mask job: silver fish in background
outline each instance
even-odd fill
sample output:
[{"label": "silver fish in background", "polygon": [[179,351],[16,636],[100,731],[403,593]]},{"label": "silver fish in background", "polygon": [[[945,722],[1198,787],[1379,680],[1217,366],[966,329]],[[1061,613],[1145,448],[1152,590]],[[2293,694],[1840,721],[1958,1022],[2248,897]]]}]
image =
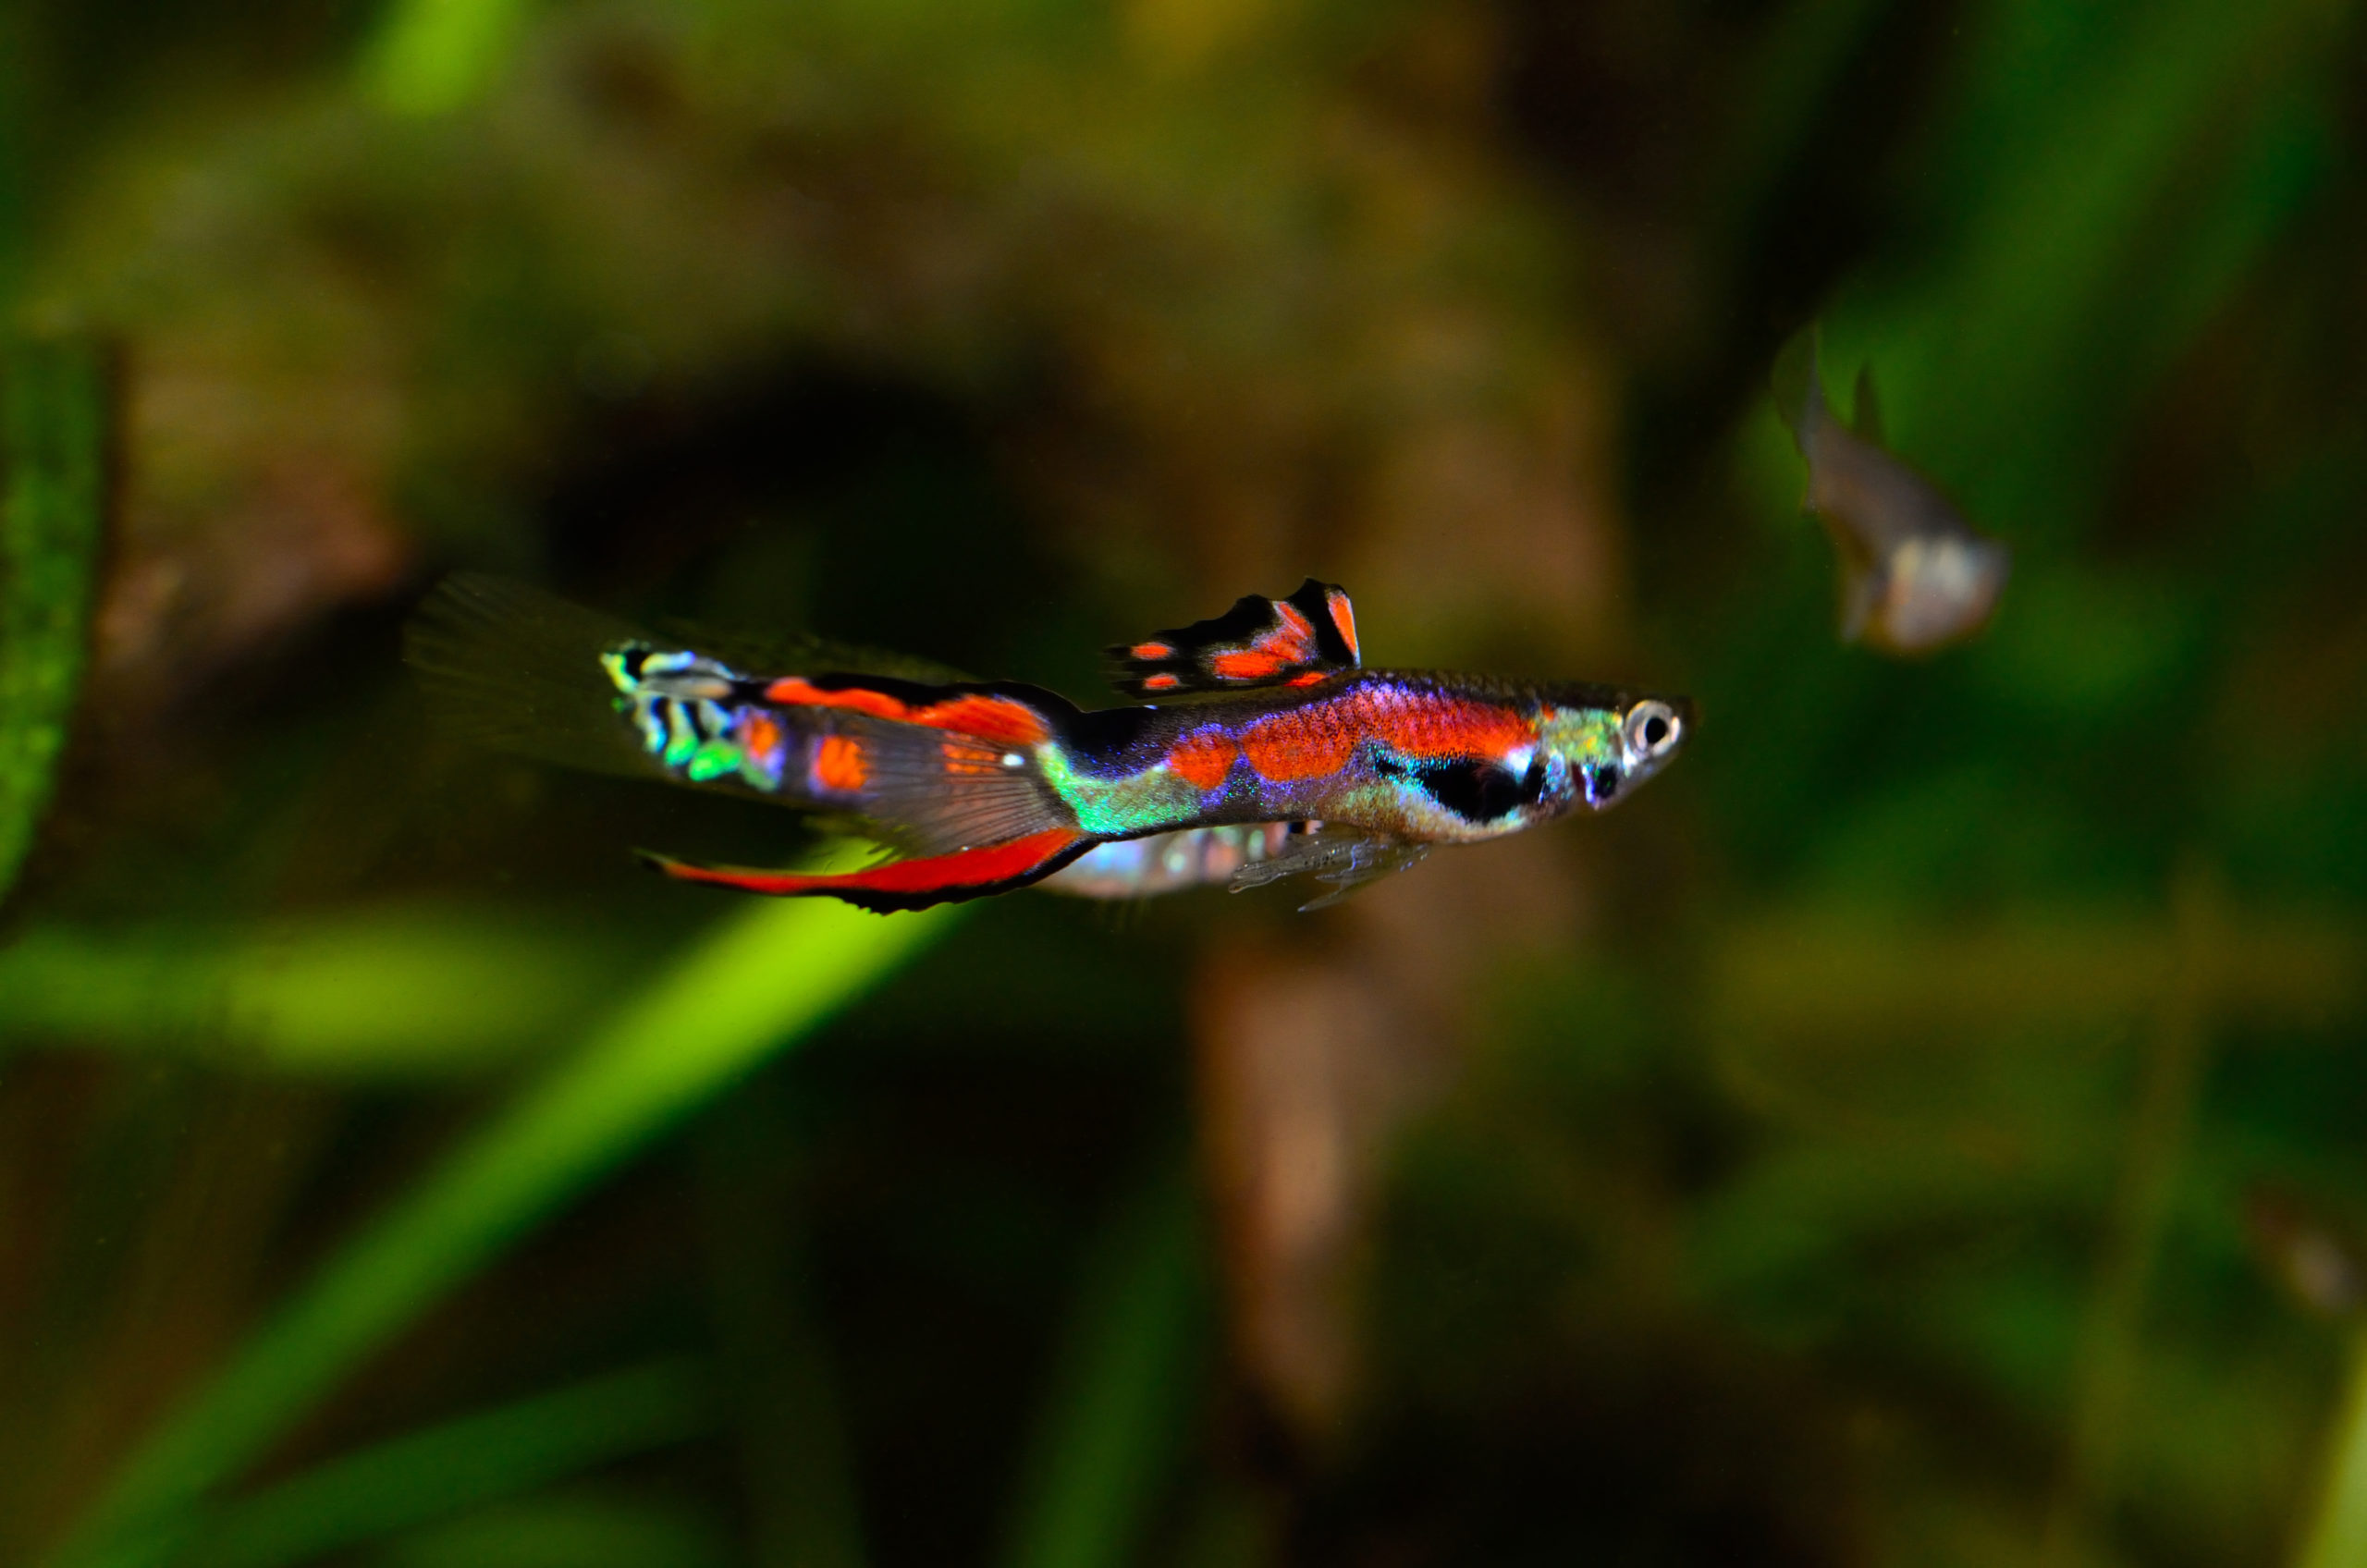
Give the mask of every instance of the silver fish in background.
[{"label": "silver fish in background", "polygon": [[2010,569],[2010,553],[2005,545],[1976,531],[1935,486],[1884,448],[1870,368],[1859,372],[1854,431],[1834,416],[1824,398],[1814,328],[1795,337],[1775,361],[1773,380],[1778,410],[1809,466],[1809,484],[1803,508],[1820,517],[1835,545],[1841,567],[1841,637],[1898,655],[1927,654],[1977,633],[1993,615]]}]

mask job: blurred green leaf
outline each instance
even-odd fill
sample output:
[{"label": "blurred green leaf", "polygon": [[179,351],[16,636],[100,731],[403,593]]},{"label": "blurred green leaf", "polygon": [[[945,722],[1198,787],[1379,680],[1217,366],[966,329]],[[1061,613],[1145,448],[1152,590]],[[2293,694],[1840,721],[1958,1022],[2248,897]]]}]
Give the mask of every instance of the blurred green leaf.
[{"label": "blurred green leaf", "polygon": [[705,1121],[698,1142],[709,1291],[728,1390],[741,1440],[754,1568],[861,1568],[866,1552],[828,1342],[819,1328],[808,1284],[813,1257],[803,1243],[803,1201],[795,1163],[802,1150],[779,1134],[787,1109],[774,1103],[782,1087],[776,1077],[753,1084]]},{"label": "blurred green leaf", "polygon": [[366,50],[362,70],[370,95],[383,106],[399,113],[423,116],[442,114],[462,107],[482,94],[514,51],[528,7],[527,0],[391,0]]},{"label": "blurred green leaf", "polygon": [[390,1534],[398,1529],[527,1490],[617,1458],[673,1443],[712,1428],[718,1414],[711,1378],[695,1365],[672,1359],[618,1372],[409,1435],[313,1468],[238,1504],[224,1507],[198,1526],[183,1560],[196,1568],[280,1568]]},{"label": "blurred green leaf", "polygon": [[1125,1206],[1097,1241],[1061,1348],[1049,1401],[1033,1442],[1006,1563],[1012,1568],[1110,1568],[1134,1560],[1136,1542],[1191,1414],[1195,1383],[1192,1374],[1205,1305],[1193,1185],[1185,1175],[1171,1173]]},{"label": "blurred green leaf", "polygon": [[601,1008],[619,985],[616,953],[581,934],[477,910],[411,908],[312,919],[235,936],[176,927],[103,935],[52,926],[34,928],[0,951],[0,1039],[56,1040],[115,1049],[194,1055],[228,1065],[309,1075],[408,1076],[483,1071],[507,1063]]},{"label": "blurred green leaf", "polygon": [[382,1568],[732,1568],[739,1561],[717,1528],[680,1508],[620,1501],[607,1496],[546,1499],[501,1506],[418,1532],[373,1559]]},{"label": "blurred green leaf", "polygon": [[705,937],[340,1251],[138,1448],[98,1510],[55,1556],[58,1563],[124,1565],[150,1562],[190,1504],[251,1464],[359,1363],[529,1228],[773,1050],[798,1039],[945,929],[959,908],[883,918],[821,900],[751,902]]},{"label": "blurred green leaf", "polygon": [[2298,1568],[2357,1568],[2367,1563],[2367,1333],[2353,1331],[2348,1382],[2330,1428],[2322,1496],[2318,1510],[2295,1561]]},{"label": "blurred green leaf", "polygon": [[104,522],[107,404],[106,379],[99,349],[80,340],[29,340],[0,347],[0,897],[12,886],[50,796],[55,767],[65,742],[85,659],[94,568]]}]

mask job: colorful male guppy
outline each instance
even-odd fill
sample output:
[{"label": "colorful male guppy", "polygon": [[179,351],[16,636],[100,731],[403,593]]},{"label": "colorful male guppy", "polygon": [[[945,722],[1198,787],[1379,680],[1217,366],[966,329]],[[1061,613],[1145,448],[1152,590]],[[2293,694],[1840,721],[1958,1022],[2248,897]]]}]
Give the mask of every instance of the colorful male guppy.
[{"label": "colorful male guppy", "polygon": [[1242,597],[1227,615],[1110,650],[1113,683],[1130,696],[1160,700],[1090,712],[1030,684],[975,681],[916,661],[799,640],[759,647],[711,634],[652,635],[508,581],[465,574],[446,581],[411,624],[408,654],[447,721],[473,739],[559,762],[735,790],[840,818],[901,857],[840,875],[714,867],[648,856],[668,876],[775,895],[828,895],[881,913],[981,897],[1038,883],[1089,897],[1131,897],[1222,880],[1237,889],[1307,872],[1331,887],[1322,904],[1371,877],[1413,864],[1435,844],[1480,841],[1625,798],[1677,753],[1691,726],[1688,702],[1588,685],[1522,685],[1448,673],[1364,669],[1348,594],[1312,578],[1286,598]]}]

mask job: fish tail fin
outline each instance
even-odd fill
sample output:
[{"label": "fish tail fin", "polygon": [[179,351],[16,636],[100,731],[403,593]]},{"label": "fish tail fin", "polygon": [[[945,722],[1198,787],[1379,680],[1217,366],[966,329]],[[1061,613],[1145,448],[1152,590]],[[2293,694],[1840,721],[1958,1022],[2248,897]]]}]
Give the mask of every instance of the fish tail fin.
[{"label": "fish tail fin", "polygon": [[649,639],[632,625],[516,582],[485,574],[464,572],[447,577],[423,601],[404,631],[404,659],[413,669],[438,729],[461,741],[568,766],[632,776],[664,777],[665,770],[618,711],[618,689],[599,661],[605,651]]},{"label": "fish tail fin", "polygon": [[1771,376],[1778,414],[1805,457],[1814,434],[1827,417],[1821,369],[1821,325],[1813,323],[1797,332],[1777,354]]},{"label": "fish tail fin", "polygon": [[766,730],[775,790],[796,803],[860,819],[877,827],[877,837],[922,857],[1030,839],[1054,829],[1074,829],[1074,816],[1045,776],[1042,751],[1061,745],[1056,731],[1075,710],[1052,693],[1015,686],[925,685],[864,677],[786,677],[762,684],[761,701],[742,722]]},{"label": "fish tail fin", "polygon": [[[466,572],[448,577],[422,605],[406,631],[406,653],[440,729],[464,741],[563,766],[742,792],[854,820],[882,839],[920,856],[1026,838],[1073,821],[1045,777],[1036,749],[1076,711],[1053,693],[1018,686],[926,680],[800,664],[804,674],[746,675],[706,652],[704,632],[662,637],[511,580]],[[803,650],[827,658],[827,644]]]},{"label": "fish tail fin", "polygon": [[774,896],[800,897],[827,896],[877,913],[918,910],[1010,891],[1047,877],[1088,851],[1098,840],[1073,827],[1054,827],[998,844],[892,862],[850,873],[816,874],[693,864],[646,852],[643,858],[656,869],[673,878]]}]

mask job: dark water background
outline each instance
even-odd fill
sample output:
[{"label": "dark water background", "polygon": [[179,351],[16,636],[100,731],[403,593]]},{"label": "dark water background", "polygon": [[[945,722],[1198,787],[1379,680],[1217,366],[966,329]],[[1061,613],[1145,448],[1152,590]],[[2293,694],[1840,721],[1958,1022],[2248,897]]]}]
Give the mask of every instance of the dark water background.
[{"label": "dark water background", "polygon": [[[2367,1179],[2367,79],[2359,9],[2326,0],[411,0],[199,5],[21,0],[1,12],[0,856],[17,870],[0,944],[0,1563],[675,1568],[731,1564],[2251,1564],[2367,1562],[2367,1411],[2348,1403]],[[431,735],[397,662],[408,606],[450,567],[498,569],[629,615],[803,627],[1093,696],[1096,648],[1318,575],[1350,586],[1372,661],[1637,681],[1699,700],[1689,754],[1616,814],[1455,853],[1317,916],[1276,893],[1102,909],[1031,894],[927,919],[734,900],[647,877],[627,850],[781,864],[806,842],[783,813],[474,754]],[[1836,644],[1831,561],[1764,386],[1776,345],[1815,317],[1837,382],[1872,363],[1893,443],[2017,552],[2000,616],[1975,644],[1908,665]]]}]

